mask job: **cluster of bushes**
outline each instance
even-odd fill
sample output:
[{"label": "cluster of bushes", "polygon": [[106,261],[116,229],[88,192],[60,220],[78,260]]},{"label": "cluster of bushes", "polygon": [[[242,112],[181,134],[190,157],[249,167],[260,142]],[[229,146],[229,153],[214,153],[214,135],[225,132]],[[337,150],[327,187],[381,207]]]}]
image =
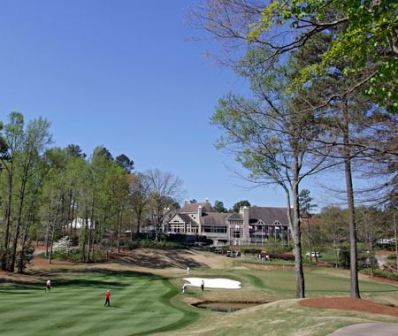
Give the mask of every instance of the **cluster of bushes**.
[{"label": "cluster of bushes", "polygon": [[242,254],[250,254],[257,255],[261,254],[264,258],[266,254],[267,255],[272,259],[277,259],[286,260],[291,261],[289,260],[294,260],[294,255],[290,253],[285,253],[286,248],[279,249],[284,252],[273,252],[275,251],[268,252],[268,250],[265,251],[258,248],[250,247],[243,247],[239,249]]},{"label": "cluster of bushes", "polygon": [[252,254],[257,255],[262,252],[262,250],[258,248],[248,247],[241,247],[240,250],[241,253],[244,254]]},{"label": "cluster of bushes", "polygon": [[[368,252],[369,251],[359,250],[358,255],[358,268],[360,269],[369,268],[369,267],[373,269],[377,267],[377,261],[374,255]],[[346,268],[350,268],[350,252],[348,247],[343,246],[340,250],[339,257],[339,266]]]},{"label": "cluster of bushes", "polygon": [[239,251],[243,254],[250,254],[257,255],[260,253],[265,251],[268,254],[275,254],[280,255],[288,253],[292,251],[292,246],[290,245],[284,244],[283,245],[281,241],[277,241],[269,240],[264,245],[264,247],[258,247],[248,246],[240,247]]},{"label": "cluster of bushes", "polygon": [[365,274],[377,276],[383,277],[391,280],[395,280],[398,281],[398,272],[393,272],[385,271],[378,269],[373,270],[373,271],[370,269],[365,269],[361,271],[361,272]]},{"label": "cluster of bushes", "polygon": [[284,254],[292,251],[293,247],[292,246],[288,244],[284,244],[280,241],[269,240],[265,243],[264,248],[264,250],[269,254]]},{"label": "cluster of bushes", "polygon": [[268,254],[271,260],[274,259],[278,259],[290,261],[294,261],[295,259],[294,255],[293,254],[283,253],[270,253]]}]

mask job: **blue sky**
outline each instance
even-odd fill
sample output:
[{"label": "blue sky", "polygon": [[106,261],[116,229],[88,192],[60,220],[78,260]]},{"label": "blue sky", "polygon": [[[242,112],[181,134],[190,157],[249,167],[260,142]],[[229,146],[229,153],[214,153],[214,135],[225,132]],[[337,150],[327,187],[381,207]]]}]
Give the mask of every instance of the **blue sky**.
[{"label": "blue sky", "polygon": [[221,200],[229,207],[239,200],[248,199],[253,205],[286,206],[283,194],[273,189],[253,189],[241,188],[246,184],[233,173],[233,159],[218,151],[213,146],[220,132],[208,123],[218,99],[229,91],[241,92],[246,90],[245,83],[234,75],[230,69],[221,67],[204,56],[215,45],[209,40],[193,41],[191,37],[202,37],[185,22],[188,10],[197,1],[179,0],[162,1],[112,0],[2,0],[0,4],[0,38],[2,49],[0,56],[0,119],[4,120],[10,111],[21,111],[29,120],[41,115],[51,121],[55,145],[64,146],[70,143],[79,144],[88,155],[96,145],[104,145],[115,155],[124,153],[134,160],[137,171],[155,168],[171,172],[183,178],[186,192],[182,199]]}]

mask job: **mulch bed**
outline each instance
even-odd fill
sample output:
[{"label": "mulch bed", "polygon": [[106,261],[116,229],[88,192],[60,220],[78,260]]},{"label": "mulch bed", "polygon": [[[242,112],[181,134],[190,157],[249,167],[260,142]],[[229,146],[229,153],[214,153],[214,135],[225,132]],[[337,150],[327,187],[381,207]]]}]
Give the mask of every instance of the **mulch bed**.
[{"label": "mulch bed", "polygon": [[344,297],[336,297],[334,298],[315,298],[307,299],[300,301],[300,304],[307,307],[320,308],[329,308],[334,309],[345,310],[362,311],[371,313],[388,315],[398,317],[398,307],[393,307],[375,303],[367,300],[360,299],[356,299]]}]

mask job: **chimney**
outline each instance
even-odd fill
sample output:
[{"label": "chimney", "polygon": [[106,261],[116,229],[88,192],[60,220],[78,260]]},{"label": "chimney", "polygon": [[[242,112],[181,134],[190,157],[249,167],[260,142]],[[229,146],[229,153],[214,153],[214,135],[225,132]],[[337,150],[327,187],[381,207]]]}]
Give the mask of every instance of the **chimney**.
[{"label": "chimney", "polygon": [[198,218],[197,217],[198,227],[198,234],[201,234],[202,230],[201,225],[201,218],[203,213],[202,208],[201,204],[200,206],[199,204],[197,212]]},{"label": "chimney", "polygon": [[242,215],[243,219],[243,229],[242,231],[244,243],[249,243],[250,236],[249,227],[249,207],[247,206],[243,206],[242,208],[241,206],[239,213]]}]

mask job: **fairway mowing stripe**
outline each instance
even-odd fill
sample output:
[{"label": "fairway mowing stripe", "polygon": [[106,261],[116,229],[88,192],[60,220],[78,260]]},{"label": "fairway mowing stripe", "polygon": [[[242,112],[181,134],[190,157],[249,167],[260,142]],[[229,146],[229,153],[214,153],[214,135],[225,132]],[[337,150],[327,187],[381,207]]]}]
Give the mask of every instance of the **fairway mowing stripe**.
[{"label": "fairway mowing stripe", "polygon": [[[51,293],[45,294],[35,290],[23,295],[18,295],[17,299],[13,299],[15,294],[7,295],[5,300],[13,303],[4,308],[0,307],[0,317],[5,323],[0,324],[0,335],[47,335],[51,336],[66,335],[98,335],[125,336],[135,334],[147,334],[159,329],[170,330],[174,326],[180,326],[182,320],[186,320],[186,315],[183,310],[171,304],[170,299],[175,296],[178,292],[167,279],[146,277],[121,277],[105,277],[101,276],[101,280],[115,279],[115,282],[122,283],[127,286],[120,286],[112,297],[115,303],[114,307],[108,308],[103,307],[103,289],[108,285],[104,281],[98,290],[92,286],[86,288],[82,285],[60,285]],[[88,280],[94,280],[99,277],[87,277]]]},{"label": "fairway mowing stripe", "polygon": [[[148,320],[157,322],[155,329],[168,327],[167,325],[174,323],[184,317],[184,313],[175,307],[172,307],[168,301],[167,303],[159,302],[160,305],[154,305],[154,311],[143,311],[143,308],[148,301],[147,299],[135,302],[135,306],[128,315],[128,318],[122,317],[118,323],[118,331],[121,324],[126,324],[126,329],[128,329],[128,333],[120,333],[120,335],[125,335],[146,334],[151,333],[153,328],[148,329]],[[98,330],[101,330],[100,326],[96,325],[95,327],[89,327],[84,331],[89,332],[94,332],[98,333]],[[165,280],[160,282],[156,287],[164,287],[161,289],[167,289]],[[114,316],[109,316],[110,322],[114,322]],[[135,308],[138,308],[139,314],[135,313]],[[164,295],[170,293],[170,288],[168,292],[167,290]],[[100,323],[106,323],[104,320]],[[144,317],[148,315],[148,319]],[[159,321],[163,322],[160,325]],[[111,335],[114,335],[113,330]],[[165,309],[158,309],[161,307]],[[163,312],[158,310],[165,310]],[[138,317],[138,322],[133,320],[137,320]]]},{"label": "fairway mowing stripe", "polygon": [[[56,293],[48,294],[43,294],[43,296],[37,296],[31,299],[36,300],[28,307],[31,308],[36,306],[40,306],[40,311],[43,312],[49,311],[50,312],[56,310],[68,302],[63,300],[63,298],[71,296],[69,292],[66,292],[62,294],[59,293],[55,294]],[[79,299],[77,302],[80,303],[87,300],[88,297],[92,297],[91,292],[89,292],[84,295],[74,296]],[[22,307],[26,306],[26,299],[21,301],[15,301],[13,305],[19,305]],[[72,304],[77,304],[75,302]]]},{"label": "fairway mowing stripe", "polygon": [[[8,318],[6,323],[16,324],[19,321],[24,319],[31,320],[35,317],[35,313],[40,314],[36,317],[41,318],[46,317],[50,319],[54,319],[54,313],[58,315],[61,314],[62,317],[62,311],[69,311],[71,306],[76,308],[76,303],[69,303],[69,305],[66,303],[59,304],[61,303],[56,301],[49,302],[43,301],[32,306],[38,305],[41,305],[40,309],[36,310],[32,313],[32,311],[27,312],[26,309],[20,310],[13,310],[13,318]],[[80,296],[77,304],[87,301],[87,296]],[[28,308],[32,308],[33,306],[26,307],[23,302],[20,306]],[[79,315],[79,312],[75,313]],[[19,311],[21,314],[18,315]],[[1,331],[1,325],[0,328]]]},{"label": "fairway mowing stripe", "polygon": [[[79,297],[81,299],[76,302],[65,302],[59,303],[59,305],[56,309],[58,318],[54,318],[55,314],[50,314],[55,310],[49,310],[47,316],[52,316],[51,321],[52,323],[46,325],[45,329],[48,329],[49,326],[53,326],[66,318],[69,322],[67,323],[72,326],[74,317],[77,322],[80,320],[93,314],[93,307],[102,307],[102,294],[101,297],[101,301],[97,297],[95,301],[89,299],[93,297],[91,292],[87,292],[87,294]],[[98,305],[94,302],[98,300]],[[86,303],[91,301],[93,304]],[[86,304],[80,304],[85,302]],[[77,316],[80,319],[76,319]],[[43,329],[40,329],[39,332]]]},{"label": "fairway mowing stripe", "polygon": [[141,290],[148,285],[144,282],[141,282],[139,285],[135,284],[136,285],[132,284],[131,286],[125,288],[124,290],[117,292],[117,294],[113,293],[111,300],[118,302],[116,303],[120,305],[121,305],[126,301],[130,300],[131,297],[135,297],[138,296],[137,293],[145,293]]},{"label": "fairway mowing stripe", "polygon": [[[98,311],[96,315],[96,319],[91,322],[93,314],[92,309],[88,308],[85,312],[79,311],[73,314],[65,314],[56,319],[52,318],[50,324],[47,324],[46,328],[47,330],[52,327],[60,328],[64,325],[68,327],[67,329],[69,333],[76,327],[77,329],[81,329],[80,325],[83,319],[86,326],[83,330],[89,330],[92,328],[91,325],[96,325],[99,317],[100,316],[106,320],[110,320],[108,324],[111,327],[116,320],[121,322],[124,320],[129,319],[131,313],[135,308],[134,306],[127,309],[123,309],[123,311],[118,310],[118,316],[115,317],[113,314],[109,314],[109,312],[103,311],[102,312]],[[142,282],[140,287],[136,287],[132,286],[124,289],[122,294],[126,295],[128,297],[129,294],[137,292],[146,284]],[[143,304],[147,301],[143,299],[137,307],[138,309],[142,311],[142,307],[141,303]],[[63,319],[67,319],[64,323],[60,323]],[[88,328],[87,325],[89,322],[90,326]],[[84,297],[82,301],[87,300]],[[38,330],[40,332],[45,328]]]}]

